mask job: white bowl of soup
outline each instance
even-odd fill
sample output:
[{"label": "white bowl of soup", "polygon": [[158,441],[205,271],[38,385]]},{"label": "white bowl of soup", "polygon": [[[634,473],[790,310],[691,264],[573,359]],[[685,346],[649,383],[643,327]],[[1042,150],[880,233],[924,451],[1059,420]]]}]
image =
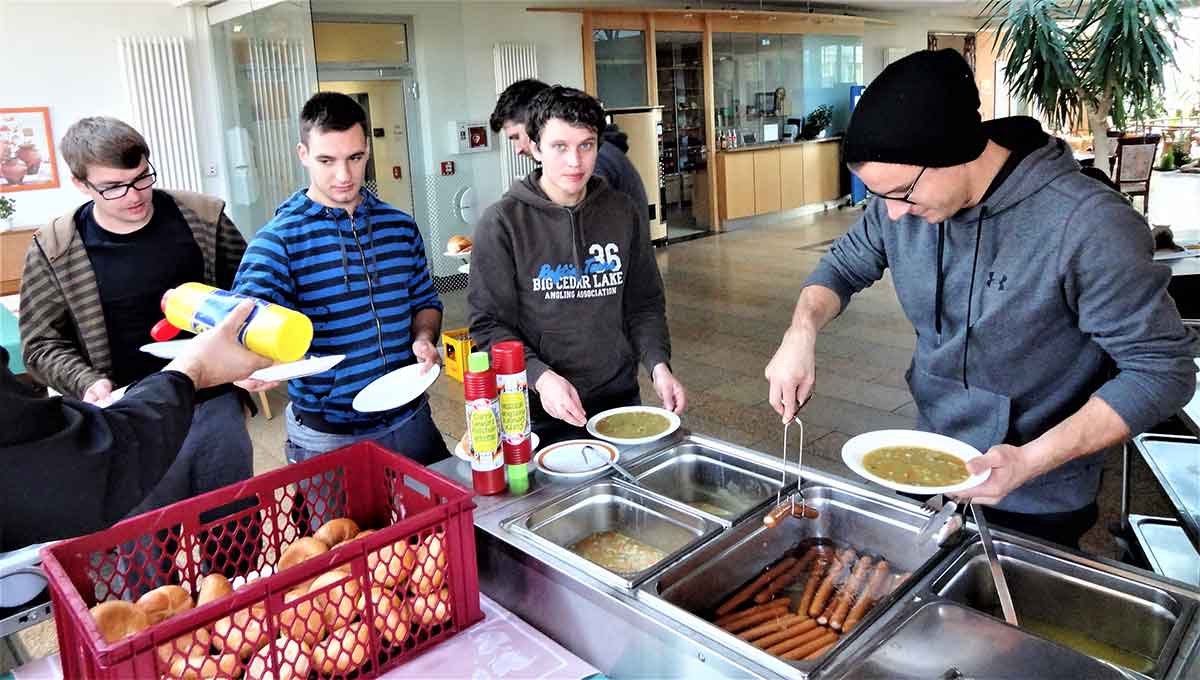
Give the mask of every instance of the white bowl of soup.
[{"label": "white bowl of soup", "polygon": [[983,454],[970,445],[943,435],[913,430],[880,430],[859,435],[850,439],[842,447],[842,457],[847,466],[865,479],[898,491],[915,494],[953,493],[977,486],[988,478],[990,469],[974,476],[967,471],[965,462]]},{"label": "white bowl of soup", "polygon": [[586,424],[587,431],[594,437],[623,446],[639,445],[652,442],[675,432],[680,426],[680,418],[675,413],[662,408],[647,406],[630,406],[611,409],[592,416]]}]

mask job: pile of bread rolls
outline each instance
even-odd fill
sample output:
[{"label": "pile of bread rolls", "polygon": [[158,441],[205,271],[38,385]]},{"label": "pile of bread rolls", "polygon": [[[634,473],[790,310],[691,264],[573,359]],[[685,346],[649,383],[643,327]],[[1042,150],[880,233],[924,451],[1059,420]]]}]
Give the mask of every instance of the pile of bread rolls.
[{"label": "pile of bread rolls", "polygon": [[[221,618],[209,627],[193,631],[159,647],[157,653],[165,671],[163,680],[240,679],[285,680],[301,680],[314,670],[326,675],[350,673],[363,665],[370,656],[370,627],[374,627],[388,644],[401,645],[416,626],[448,622],[451,616],[451,600],[447,582],[447,557],[444,535],[433,531],[424,537],[397,542],[367,555],[369,593],[364,594],[361,582],[352,576],[349,563],[295,587],[283,596],[285,607],[274,621],[281,637],[270,640],[265,604],[260,602]],[[163,586],[145,594],[136,602],[112,601],[99,604],[90,611],[102,636],[109,645],[184,611],[230,595],[234,589],[228,579],[218,573],[204,577],[195,602],[184,588],[176,585]],[[337,518],[325,524],[310,537],[302,537],[286,547],[275,568],[280,572],[344,544],[370,535],[374,530],[361,530],[351,518]],[[279,651],[280,668],[274,673],[270,656],[271,647]],[[374,609],[370,622],[364,595],[369,595]]]},{"label": "pile of bread rolls", "polygon": [[[713,623],[730,633],[779,658],[790,661],[819,659],[836,644],[840,636],[854,627],[876,603],[886,597],[908,577],[908,573],[894,574],[887,560],[847,548],[839,549],[831,545],[814,545],[778,561],[719,605],[714,613]],[[801,596],[793,609],[793,598],[780,593],[802,587]]]},{"label": "pile of bread rolls", "polygon": [[473,247],[473,242],[469,237],[460,235],[450,236],[447,242],[446,253],[452,255],[469,253]]}]

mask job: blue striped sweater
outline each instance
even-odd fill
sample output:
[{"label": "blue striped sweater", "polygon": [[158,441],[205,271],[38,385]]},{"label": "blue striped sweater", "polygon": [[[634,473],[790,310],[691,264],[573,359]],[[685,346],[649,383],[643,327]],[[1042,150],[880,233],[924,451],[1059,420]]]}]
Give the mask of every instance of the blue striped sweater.
[{"label": "blue striped sweater", "polygon": [[[310,355],[344,354],[347,358],[332,371],[290,381],[288,387],[293,406],[301,415],[308,411],[331,423],[368,424],[379,422],[379,414],[361,414],[352,408],[353,398],[363,387],[387,372],[416,362],[412,351],[411,320],[418,311],[429,308],[442,309],[429,272],[423,242],[413,218],[367,192],[353,215],[315,203],[300,189],[278,208],[273,219],[256,234],[243,257],[234,286],[235,292],[274,302],[306,314],[315,325]],[[404,418],[420,401],[384,415],[389,422]]]}]

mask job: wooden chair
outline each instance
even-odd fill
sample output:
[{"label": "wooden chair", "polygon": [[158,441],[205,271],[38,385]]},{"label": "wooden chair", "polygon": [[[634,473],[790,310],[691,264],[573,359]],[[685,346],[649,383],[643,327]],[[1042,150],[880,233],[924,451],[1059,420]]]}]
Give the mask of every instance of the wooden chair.
[{"label": "wooden chair", "polygon": [[1147,134],[1149,135],[1121,137],[1117,141],[1117,162],[1113,177],[1121,192],[1132,199],[1137,196],[1143,197],[1143,213],[1148,214],[1148,203],[1151,177],[1158,146],[1161,139],[1160,134]]}]

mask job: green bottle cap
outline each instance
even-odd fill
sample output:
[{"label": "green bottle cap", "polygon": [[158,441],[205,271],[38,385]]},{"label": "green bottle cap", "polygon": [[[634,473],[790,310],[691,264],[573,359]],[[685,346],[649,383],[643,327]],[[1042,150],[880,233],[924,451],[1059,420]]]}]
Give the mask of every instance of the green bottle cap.
[{"label": "green bottle cap", "polygon": [[526,493],[529,488],[529,483],[528,464],[520,464],[516,465],[507,465],[506,468],[508,483],[510,493],[518,495]]},{"label": "green bottle cap", "polygon": [[486,372],[490,367],[490,361],[488,352],[473,352],[469,355],[468,362],[468,371],[474,373],[479,373]]}]

